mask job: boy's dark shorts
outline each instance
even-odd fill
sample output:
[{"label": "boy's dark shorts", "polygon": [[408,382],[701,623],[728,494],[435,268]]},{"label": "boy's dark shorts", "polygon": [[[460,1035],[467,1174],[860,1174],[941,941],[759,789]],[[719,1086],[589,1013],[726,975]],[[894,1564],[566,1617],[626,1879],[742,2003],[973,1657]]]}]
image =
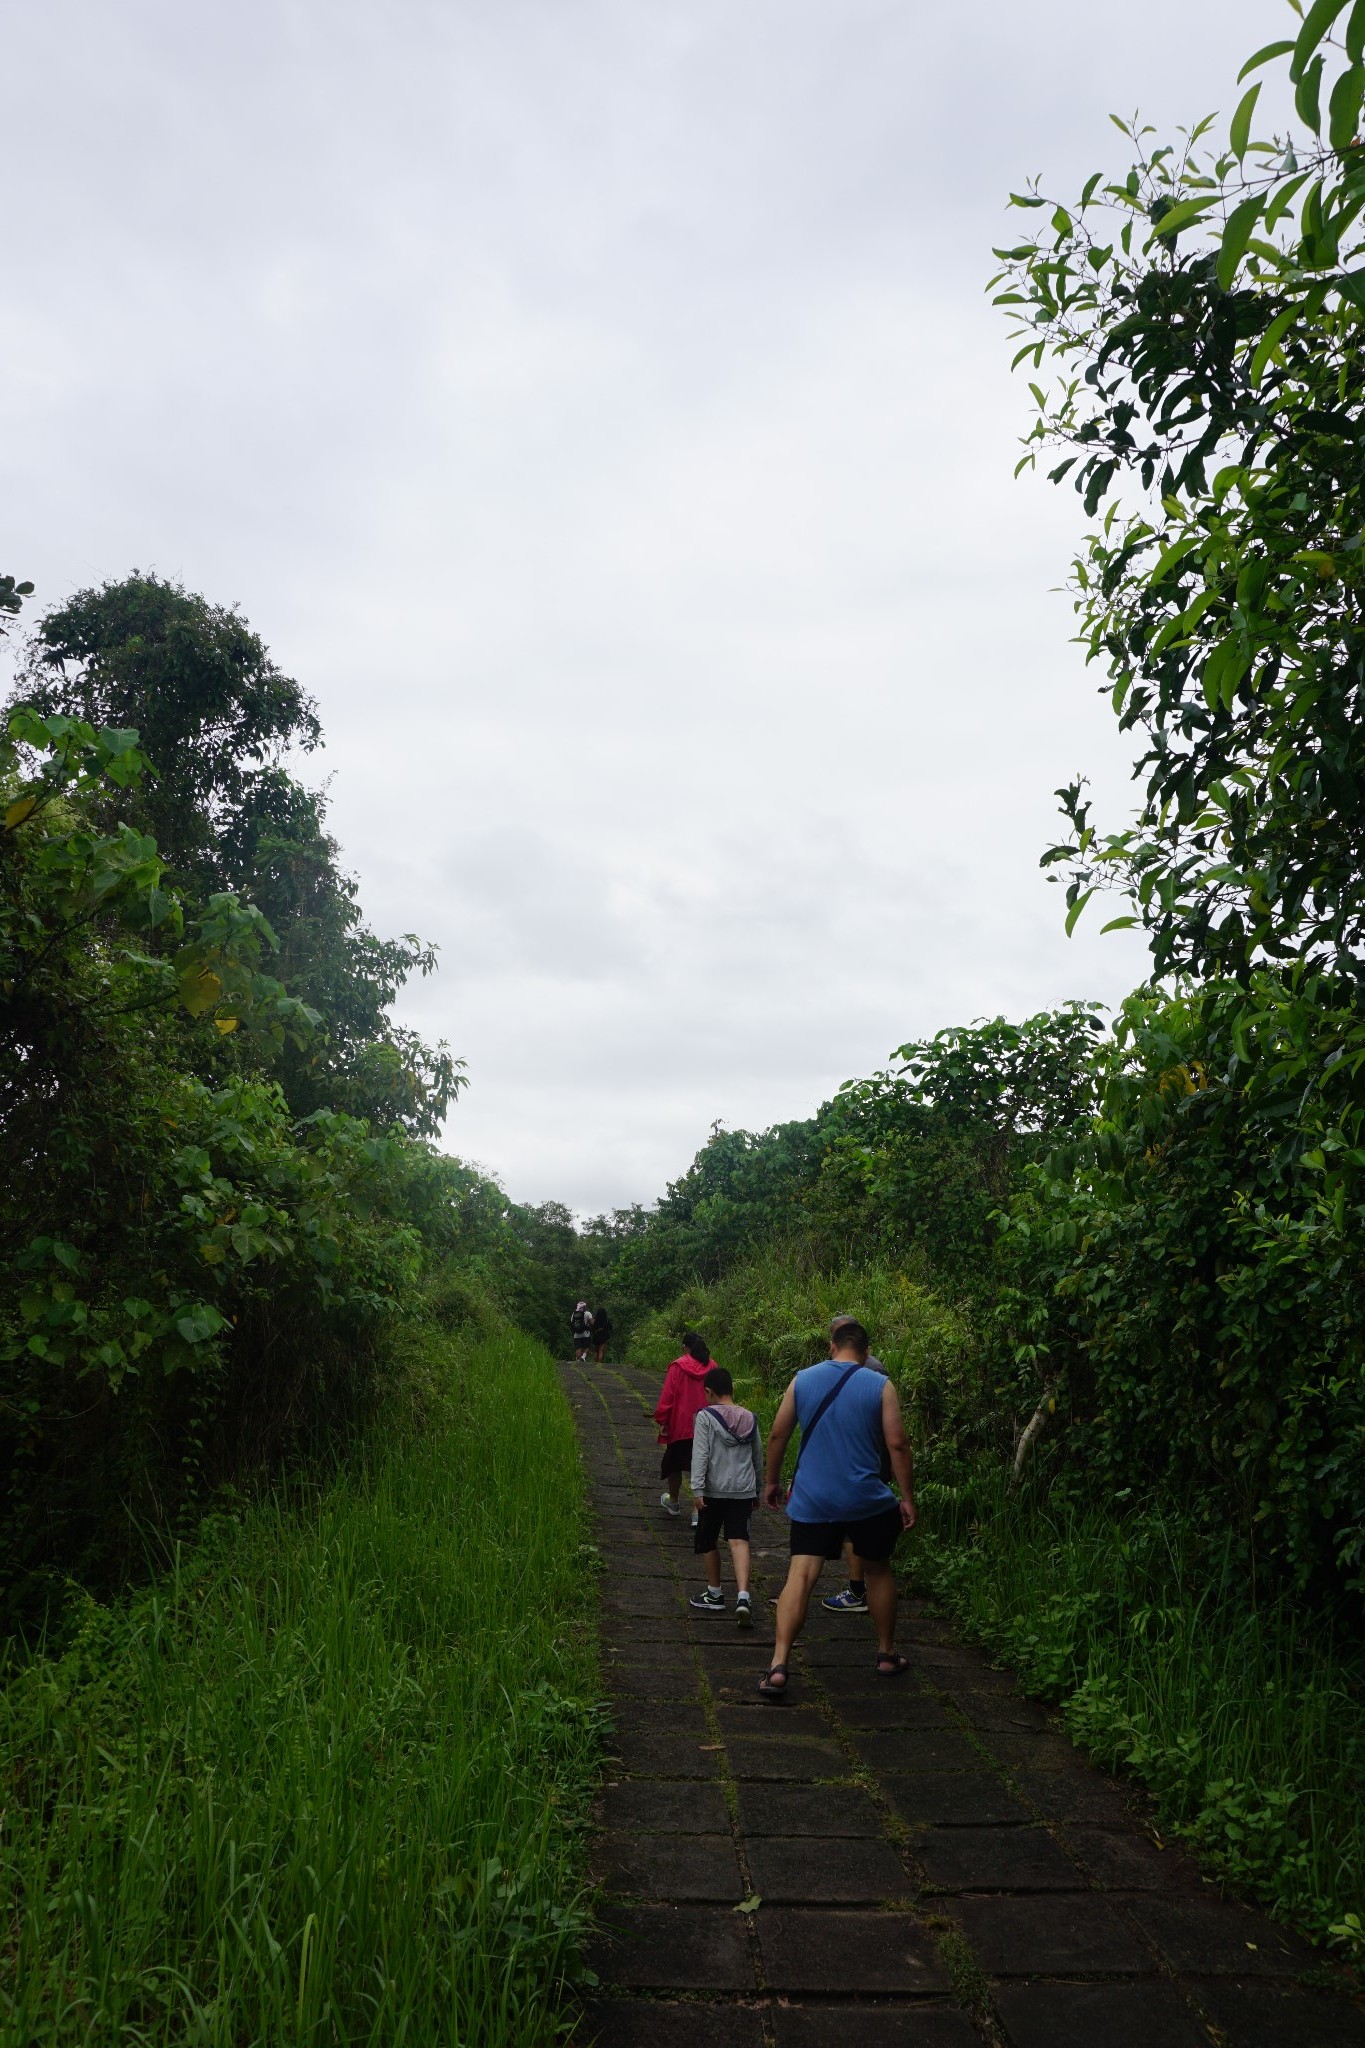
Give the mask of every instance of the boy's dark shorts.
[{"label": "boy's dark shorts", "polygon": [[699,1512],[694,1541],[695,1554],[703,1555],[716,1549],[721,1533],[730,1541],[749,1541],[750,1521],[756,1501],[750,1499],[708,1499]]},{"label": "boy's dark shorts", "polygon": [[832,1562],[840,1556],[844,1540],[849,1540],[859,1559],[876,1563],[889,1561],[903,1531],[899,1506],[893,1505],[869,1517],[843,1522],[815,1523],[790,1521],[790,1550],[792,1555],[813,1555]]}]

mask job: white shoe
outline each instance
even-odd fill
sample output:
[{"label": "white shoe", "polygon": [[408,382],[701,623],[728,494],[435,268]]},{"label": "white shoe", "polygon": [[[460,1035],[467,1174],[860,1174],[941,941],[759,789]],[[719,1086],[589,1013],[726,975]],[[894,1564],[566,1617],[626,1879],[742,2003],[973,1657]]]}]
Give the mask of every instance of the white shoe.
[{"label": "white shoe", "polygon": [[660,1497],[660,1506],[671,1516],[676,1517],[679,1513],[679,1509],[669,1493],[665,1490]]},{"label": "white shoe", "polygon": [[736,1601],[735,1618],[738,1626],[743,1629],[750,1629],[753,1625],[753,1615],[749,1594],[738,1594]]}]

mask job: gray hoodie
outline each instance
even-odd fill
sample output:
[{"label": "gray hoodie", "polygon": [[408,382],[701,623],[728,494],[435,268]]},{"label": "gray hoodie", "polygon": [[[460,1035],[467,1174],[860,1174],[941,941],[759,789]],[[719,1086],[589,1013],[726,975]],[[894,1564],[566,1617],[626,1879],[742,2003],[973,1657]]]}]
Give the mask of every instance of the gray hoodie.
[{"label": "gray hoodie", "polygon": [[708,1499],[746,1500],[756,1498],[762,1487],[763,1455],[760,1432],[754,1415],[744,1407],[715,1405],[701,1410],[695,1418],[690,1481],[693,1494]]}]

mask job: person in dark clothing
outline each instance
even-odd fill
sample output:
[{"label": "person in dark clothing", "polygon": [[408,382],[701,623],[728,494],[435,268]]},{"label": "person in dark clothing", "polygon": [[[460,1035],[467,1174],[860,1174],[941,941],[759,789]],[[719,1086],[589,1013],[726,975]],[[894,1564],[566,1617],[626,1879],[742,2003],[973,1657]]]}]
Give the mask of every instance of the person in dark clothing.
[{"label": "person in dark clothing", "polygon": [[571,1329],[574,1343],[575,1359],[579,1362],[585,1362],[592,1340],[593,1314],[586,1301],[579,1299],[571,1317]]},{"label": "person in dark clothing", "polygon": [[610,1316],[605,1306],[599,1305],[592,1317],[591,1336],[595,1359],[599,1363],[604,1362],[606,1346],[612,1332]]}]

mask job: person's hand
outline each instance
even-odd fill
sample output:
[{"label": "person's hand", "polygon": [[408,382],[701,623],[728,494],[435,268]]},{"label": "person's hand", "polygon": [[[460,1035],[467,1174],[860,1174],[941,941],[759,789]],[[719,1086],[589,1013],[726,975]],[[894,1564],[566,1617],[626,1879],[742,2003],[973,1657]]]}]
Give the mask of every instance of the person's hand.
[{"label": "person's hand", "polygon": [[766,1483],[764,1491],[764,1503],[770,1510],[778,1510],[782,1504],[781,1497],[782,1489],[780,1479]]},{"label": "person's hand", "polygon": [[912,1497],[900,1499],[899,1504],[902,1528],[908,1530],[915,1526],[917,1519],[917,1509],[914,1501]]},{"label": "person's hand", "polygon": [[703,1495],[694,1493],[693,1498],[694,1505],[699,1511],[705,1507],[705,1500]]}]

